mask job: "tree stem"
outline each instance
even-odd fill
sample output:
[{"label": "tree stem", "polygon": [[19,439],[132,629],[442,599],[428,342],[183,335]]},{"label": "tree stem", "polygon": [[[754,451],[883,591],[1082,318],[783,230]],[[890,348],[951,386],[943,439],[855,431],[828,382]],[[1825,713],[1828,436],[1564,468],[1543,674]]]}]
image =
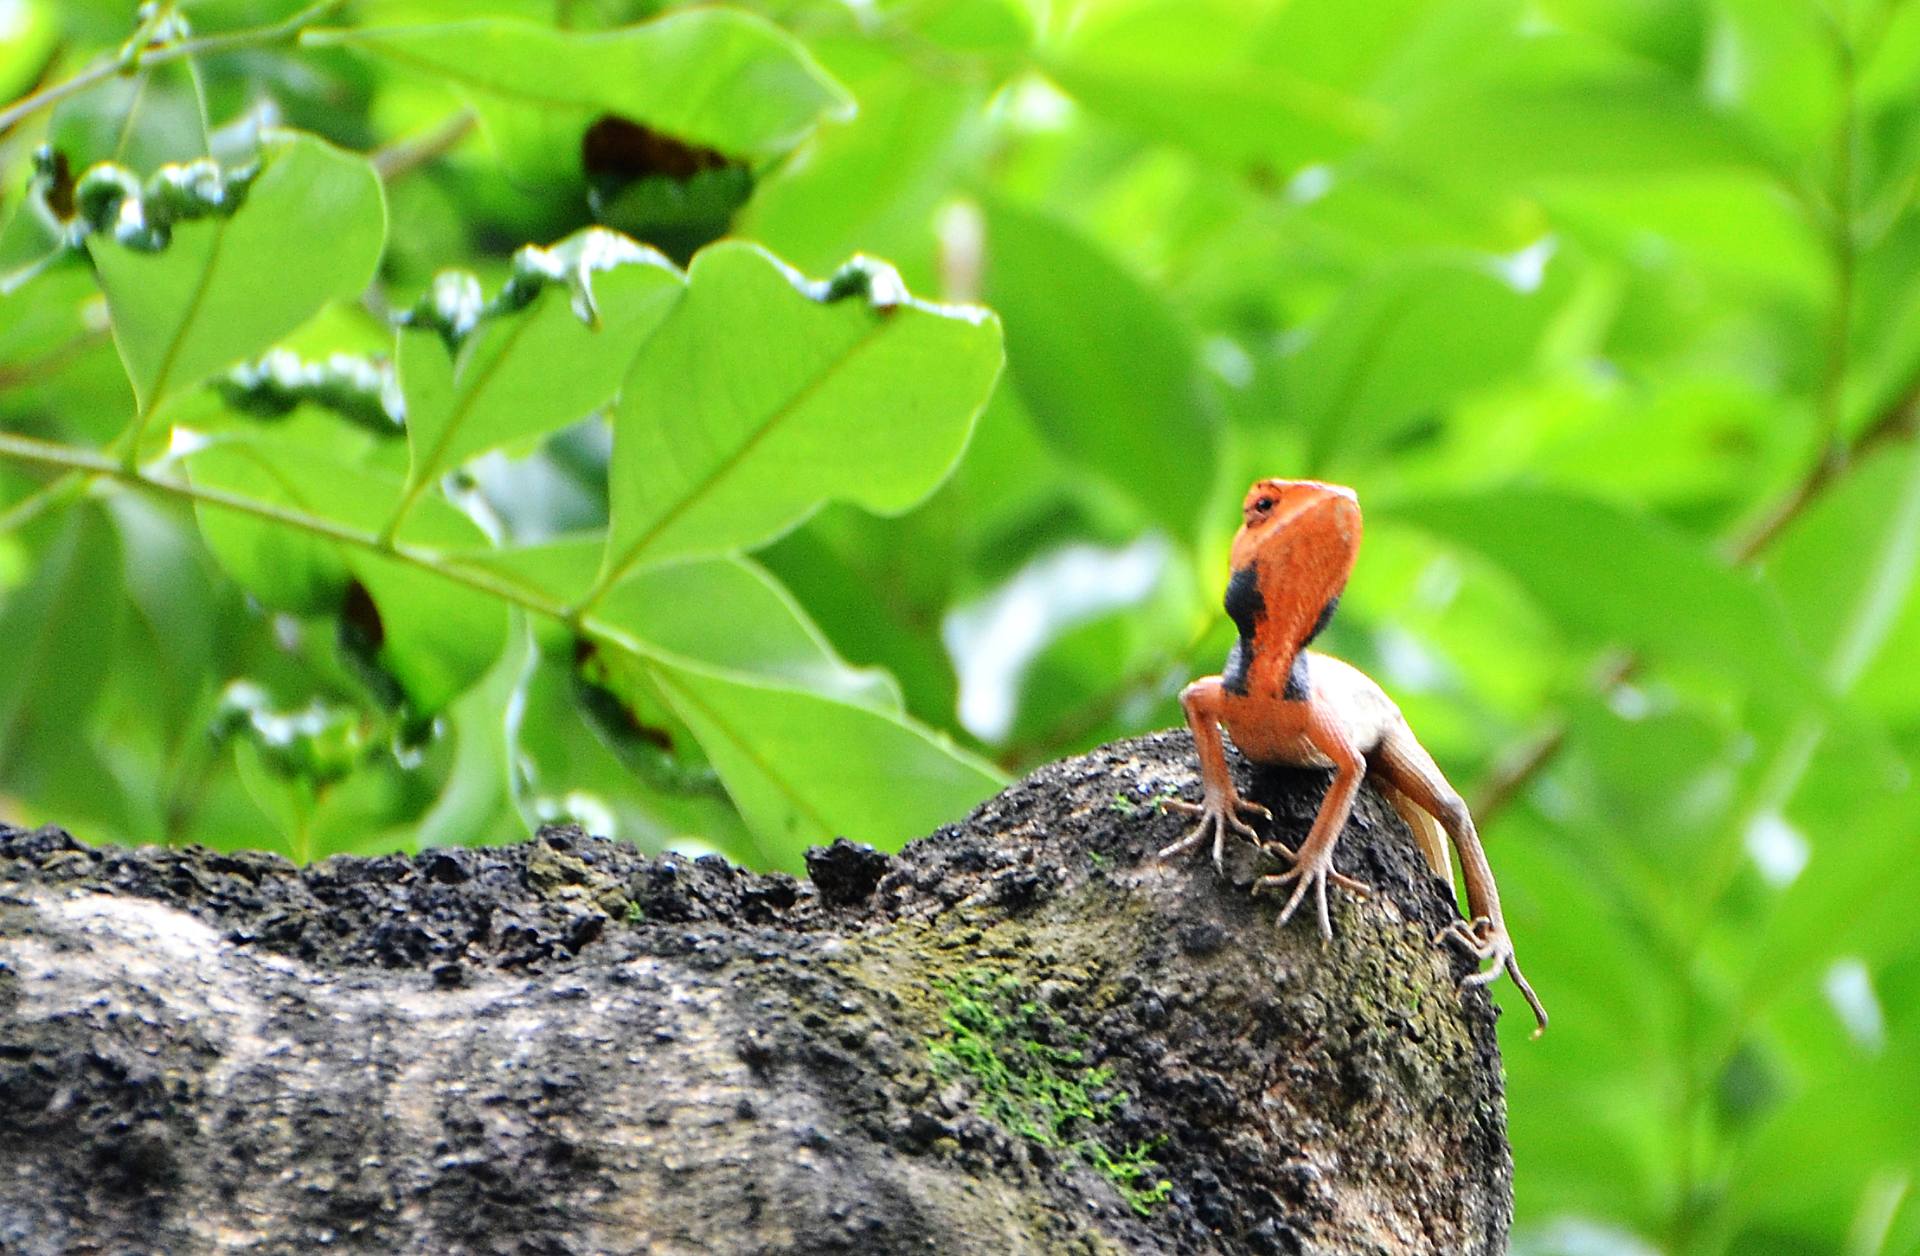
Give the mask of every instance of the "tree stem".
[{"label": "tree stem", "polygon": [[264,26],[201,37],[194,37],[155,47],[145,45],[145,25],[117,51],[63,81],[29,95],[0,110],[0,134],[26,119],[121,73],[163,65],[186,58],[272,44],[297,38],[309,25],[341,6],[345,0],[318,0],[281,21]]},{"label": "tree stem", "polygon": [[[90,450],[0,433],[0,457],[23,463],[64,470],[84,476],[108,478],[139,489],[244,514],[408,564],[545,617],[565,620],[567,609],[555,600],[493,573],[453,562],[433,551],[398,543],[384,544],[380,537],[323,517],[126,466],[118,459]],[[631,644],[619,634],[598,633],[629,649]]]}]

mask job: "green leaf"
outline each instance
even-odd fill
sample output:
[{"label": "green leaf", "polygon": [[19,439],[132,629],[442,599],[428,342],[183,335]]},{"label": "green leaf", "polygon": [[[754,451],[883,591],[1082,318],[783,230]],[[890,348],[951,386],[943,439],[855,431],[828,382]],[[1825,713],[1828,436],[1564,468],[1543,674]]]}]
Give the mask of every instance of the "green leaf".
[{"label": "green leaf", "polygon": [[[203,502],[195,507],[201,531],[210,550],[230,577],[269,607],[298,614],[327,612],[337,608],[350,571],[337,543],[313,533]],[[312,455],[291,453],[284,447],[239,439],[217,441],[185,458],[190,480],[199,487],[223,490],[269,506],[300,510],[351,510],[362,503],[362,497],[330,497],[326,489],[338,486],[333,467],[321,466],[319,482],[310,478]],[[383,498],[390,505],[397,497],[397,488]]]},{"label": "green leaf", "polygon": [[605,33],[576,33],[512,19],[487,19],[438,25],[333,31],[307,38],[310,43],[349,45],[464,92],[494,128],[521,145],[577,151],[583,130],[599,115],[618,115],[663,133],[737,157],[764,158],[792,148],[822,117],[850,113],[852,100],[792,37],[763,19],[729,8],[702,6]]},{"label": "green leaf", "polygon": [[297,862],[304,862],[311,858],[311,825],[316,805],[312,783],[306,779],[283,774],[270,765],[266,755],[254,740],[243,737],[232,742],[232,754],[237,776],[248,797],[271,824],[285,842],[288,856]]},{"label": "green leaf", "polygon": [[[780,581],[751,559],[730,556],[642,567],[609,591],[586,622],[592,632],[642,658],[678,659],[807,690],[879,710],[899,712],[903,706],[897,683],[883,669],[854,667],[840,657],[810,616]],[[602,549],[596,537],[581,537],[534,545],[464,553],[461,562],[496,572],[560,605],[575,603],[592,584]]]},{"label": "green leaf", "polygon": [[612,629],[613,640],[630,640],[645,654],[673,656],[738,675],[794,687],[878,711],[898,713],[902,707],[898,687],[884,671],[853,667],[840,658],[788,591],[761,567],[740,557],[653,566],[636,572],[606,595],[591,618],[594,627]]},{"label": "green leaf", "polygon": [[[435,713],[485,674],[507,644],[508,608],[499,598],[429,574],[425,568],[319,535],[301,526],[203,503],[197,509],[206,543],[230,574],[269,605],[296,611],[338,613],[353,580],[366,588],[378,610],[378,659],[399,683],[416,711]],[[214,442],[186,459],[194,484],[321,519],[369,537],[390,518],[402,490],[398,482],[376,472],[347,467],[299,449],[265,440],[231,439]],[[428,494],[408,517],[398,541],[445,551],[470,548],[486,540],[478,526],[441,497]]]},{"label": "green leaf", "polygon": [[223,368],[261,353],[331,301],[356,299],[372,277],[385,237],[385,207],[380,182],[370,163],[302,132],[278,131],[262,140],[262,170],[231,217],[204,218],[174,226],[170,243],[158,252],[134,251],[94,235],[88,244],[111,310],[114,336],[144,415]]},{"label": "green leaf", "polygon": [[32,578],[0,601],[0,701],[0,776],[8,792],[29,790],[35,779],[76,769],[62,768],[63,747],[84,743],[88,717],[98,700],[114,661],[111,646],[125,602],[125,591],[113,577],[121,562],[112,527],[100,511],[84,507],[70,513],[40,556]]},{"label": "green leaf", "polygon": [[1810,508],[1768,553],[1765,569],[1770,580],[1781,592],[1793,624],[1812,655],[1824,661],[1828,675],[1844,692],[1860,680],[1859,698],[1865,706],[1908,718],[1920,705],[1920,687],[1913,675],[1911,643],[1920,637],[1920,603],[1913,598],[1920,506],[1920,465],[1913,451],[1903,446],[1858,465]]},{"label": "green leaf", "polygon": [[610,583],[637,565],[749,548],[776,536],[829,498],[848,500],[880,513],[899,513],[918,502],[945,478],[959,456],[1001,367],[999,323],[983,309],[934,307],[910,299],[889,267],[858,261],[827,284],[807,285],[759,248],[724,242],[700,253],[690,269],[688,294],[642,351],[614,412],[615,446],[610,475],[612,510],[606,580]]},{"label": "green leaf", "polygon": [[[1370,281],[1352,286],[1320,322],[1285,369],[1285,417],[1303,428],[1310,441],[1309,466],[1323,470],[1341,458],[1374,451],[1406,426],[1477,387],[1510,379],[1526,367],[1558,302],[1558,289],[1541,283],[1539,274],[1502,274],[1500,258],[1477,261],[1436,259],[1398,266]],[[1544,257],[1524,260],[1545,266]]]},{"label": "green leaf", "polygon": [[740,230],[804,270],[823,271],[859,250],[887,256],[913,275],[915,251],[932,244],[927,228],[980,139],[979,110],[985,91],[974,81],[930,81],[911,65],[883,64],[882,68],[854,82],[862,101],[858,117],[822,128],[797,160],[783,164],[760,185],[745,210]]},{"label": "green leaf", "polygon": [[460,343],[457,358],[450,356],[445,338],[428,329],[402,329],[396,354],[407,407],[407,432],[412,451],[411,486],[423,486],[474,455],[550,431],[588,414],[611,399],[640,345],[659,326],[683,291],[683,277],[664,257],[610,232],[590,228],[547,250],[529,250],[573,282],[543,284],[527,308],[486,318]]},{"label": "green leaf", "polygon": [[1547,178],[1596,179],[1763,165],[1762,155],[1738,120],[1712,108],[1697,84],[1587,37],[1564,33],[1520,33],[1509,40],[1489,75],[1468,78],[1429,95],[1424,109],[1381,146],[1383,158],[1456,184],[1482,187]]},{"label": "green leaf", "polygon": [[[1309,161],[1334,159],[1380,131],[1390,115],[1378,103],[1355,91],[1341,67],[1317,63],[1315,42],[1302,40],[1284,15],[1298,8],[1327,8],[1323,5],[1258,6],[1227,0],[1148,0],[1091,11],[1076,24],[1048,68],[1064,88],[1094,109],[1152,138],[1172,140],[1225,163],[1287,169]],[[1364,17],[1343,5],[1350,13],[1342,35],[1324,50],[1352,45]]]},{"label": "green leaf", "polygon": [[1368,508],[1375,516],[1403,521],[1481,552],[1512,574],[1569,631],[1591,642],[1621,642],[1659,657],[1683,660],[1745,681],[1754,693],[1792,703],[1819,700],[1820,684],[1789,628],[1777,600],[1761,581],[1722,562],[1698,544],[1652,520],[1593,499],[1554,490],[1507,486],[1485,492],[1393,502]]},{"label": "green leaf", "polygon": [[32,88],[39,77],[44,74],[47,59],[59,42],[60,26],[51,0],[18,0],[0,14],[5,20],[5,41],[0,43],[0,99],[9,99]]},{"label": "green leaf", "polygon": [[360,553],[349,556],[351,566],[378,608],[382,636],[378,660],[400,684],[414,710],[426,714],[438,712],[484,676],[506,646],[509,626],[508,606],[492,596],[422,574],[421,568]]},{"label": "green leaf", "polygon": [[[621,652],[624,667],[637,667],[647,702],[662,700],[701,744],[760,843],[755,857],[765,865],[797,868],[806,846],[842,833],[891,846],[954,818],[1003,783],[992,768],[903,716],[898,688],[885,672],[847,665],[783,587],[755,563],[736,557],[652,566],[636,572],[607,594],[586,622],[591,635]],[[586,543],[570,541],[470,557],[564,601],[588,574]]]},{"label": "green leaf", "polygon": [[906,718],[806,692],[692,667],[664,665],[652,668],[652,677],[680,717],[694,730],[757,838],[765,864],[797,871],[806,847],[842,835],[890,849],[960,817],[1003,785],[995,770]]},{"label": "green leaf", "polygon": [[532,662],[531,638],[522,625],[514,630],[507,647],[482,680],[447,707],[445,720],[454,745],[444,790],[418,824],[415,840],[420,849],[523,837],[529,827],[519,811],[516,781],[519,773],[517,735],[521,698]]},{"label": "green leaf", "polygon": [[450,555],[466,565],[482,568],[505,576],[519,586],[561,605],[572,605],[588,592],[604,558],[604,543],[597,534],[580,534],[532,544],[464,550]]},{"label": "green leaf", "polygon": [[1139,501],[1175,536],[1191,536],[1214,473],[1217,422],[1214,403],[1203,381],[1193,338],[1161,297],[1091,243],[1053,218],[996,204],[989,211],[987,296],[1006,321],[1010,375],[1041,430],[1061,450]]}]

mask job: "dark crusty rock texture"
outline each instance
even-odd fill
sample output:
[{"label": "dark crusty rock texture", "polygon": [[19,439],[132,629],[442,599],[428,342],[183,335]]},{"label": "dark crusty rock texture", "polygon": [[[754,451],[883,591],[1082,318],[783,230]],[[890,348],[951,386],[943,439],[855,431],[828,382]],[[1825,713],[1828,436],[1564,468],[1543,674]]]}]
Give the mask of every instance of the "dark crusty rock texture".
[{"label": "dark crusty rock texture", "polygon": [[[292,866],[274,855],[86,848],[58,830],[0,830],[0,1251],[25,1255],[96,1252],[712,1253],[1498,1253],[1506,1246],[1511,1176],[1493,1010],[1484,992],[1454,988],[1466,965],[1430,941],[1453,909],[1388,806],[1366,791],[1341,846],[1340,867],[1377,887],[1364,905],[1336,891],[1336,941],[1324,947],[1307,919],[1275,930],[1275,902],[1246,894],[1254,855],[1242,844],[1223,879],[1204,857],[1161,866],[1149,856],[1189,822],[1146,801],[1172,788],[1196,795],[1190,738],[1162,733],[1047,766],[955,824],[889,858],[844,842],[813,852],[810,881],[742,872],[715,858],[644,857],[630,847],[558,828],[525,845]],[[1251,785],[1290,842],[1303,835],[1326,784],[1322,772],[1263,773]]]}]

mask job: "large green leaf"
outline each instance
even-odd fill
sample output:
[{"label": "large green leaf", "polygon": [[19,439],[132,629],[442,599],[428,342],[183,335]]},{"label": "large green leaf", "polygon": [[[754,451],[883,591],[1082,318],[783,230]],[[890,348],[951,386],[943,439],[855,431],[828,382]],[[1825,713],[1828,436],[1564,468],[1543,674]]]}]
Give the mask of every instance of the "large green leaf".
[{"label": "large green leaf", "polygon": [[1660,657],[1687,661],[1743,680],[1755,693],[1791,704],[1817,700],[1821,684],[1792,634],[1778,601],[1761,581],[1720,561],[1702,546],[1656,522],[1598,500],[1554,490],[1509,486],[1451,497],[1393,501],[1370,509],[1376,516],[1405,521],[1483,553],[1518,579],[1568,630],[1591,642],[1622,642]]},{"label": "large green leaf", "polygon": [[[1476,387],[1508,379],[1527,367],[1559,296],[1537,273],[1501,273],[1499,260],[1480,260],[1435,260],[1408,264],[1353,287],[1315,327],[1309,340],[1287,363],[1284,417],[1304,429],[1310,443],[1309,465],[1322,471],[1342,458],[1374,451],[1412,421],[1425,418]],[[1513,272],[1546,264],[1543,257],[1508,264]]]},{"label": "large green leaf", "polygon": [[686,9],[650,21],[603,33],[576,33],[526,21],[498,18],[435,25],[332,31],[312,40],[350,45],[465,93],[491,124],[523,144],[557,143],[563,152],[576,152],[584,127],[601,115],[618,115],[665,134],[738,157],[765,157],[784,151],[802,138],[821,117],[850,112],[851,101],[797,41],[769,22],[739,10],[715,6]]},{"label": "large green leaf", "polygon": [[1053,218],[997,204],[989,211],[987,293],[1007,324],[1010,374],[1040,429],[1064,452],[1141,502],[1174,535],[1191,535],[1213,477],[1217,426],[1214,405],[1204,383],[1192,335],[1158,294],[1090,242]]},{"label": "large green leaf", "polygon": [[90,507],[69,514],[40,555],[32,578],[0,601],[0,716],[0,792],[29,789],[30,777],[79,770],[78,764],[63,769],[59,751],[84,743],[88,718],[97,701],[113,664],[111,642],[126,599],[118,580],[119,554],[114,532],[103,513]]},{"label": "large green leaf", "polygon": [[[758,563],[736,555],[642,567],[608,591],[586,622],[591,631],[641,657],[677,658],[893,712],[902,708],[898,686],[883,670],[853,667],[840,657],[794,596]],[[598,568],[601,547],[596,536],[460,554],[461,562],[497,573],[561,606],[574,603],[587,591]]]},{"label": "large green leaf", "polygon": [[[1322,63],[1318,55],[1353,48],[1371,10],[1398,5],[1339,6],[1349,12],[1343,39],[1310,42],[1271,17],[1274,8],[1228,0],[1148,0],[1094,10],[1070,27],[1070,36],[1049,60],[1049,70],[1067,90],[1097,110],[1149,136],[1174,140],[1212,158],[1271,171],[1338,157],[1381,130],[1389,117],[1379,104],[1356,92],[1342,66]],[[1286,10],[1331,8],[1318,2],[1285,6]],[[1392,20],[1381,23],[1389,40],[1397,33]]]},{"label": "large green leaf", "polygon": [[[847,665],[785,589],[757,565],[742,558],[722,558],[647,567],[634,573],[603,597],[585,627],[604,646],[621,650],[623,657],[611,671],[627,698],[650,705],[663,700],[712,761],[760,844],[756,856],[764,863],[797,869],[805,846],[843,833],[890,846],[924,833],[987,796],[1002,782],[992,768],[902,715],[898,687],[884,672]],[[591,569],[582,559],[591,551],[578,541],[470,557],[561,601],[574,597]]]},{"label": "large green leaf", "polygon": [[757,564],[736,557],[648,567],[629,577],[607,595],[596,610],[593,622],[637,643],[650,654],[673,656],[738,675],[785,685],[879,711],[898,713],[902,704],[897,685],[883,671],[852,667],[839,657],[788,591]]},{"label": "large green leaf", "polygon": [[[215,505],[199,504],[197,515],[205,542],[230,577],[269,607],[296,613],[325,613],[337,607],[349,577],[349,567],[336,542],[295,527]],[[329,491],[340,487],[333,468],[322,465],[318,481],[311,477],[313,456],[251,441],[219,441],[189,455],[185,461],[193,484],[230,492],[266,506],[323,514],[339,511],[346,526],[376,527],[380,521],[367,507],[368,495],[357,491],[338,498]],[[379,490],[375,501],[390,508],[397,500],[397,486]]]},{"label": "large green leaf", "polygon": [[844,499],[881,513],[899,512],[918,502],[945,477],[960,454],[1002,364],[998,322],[983,309],[932,307],[909,298],[890,268],[861,263],[827,284],[808,285],[756,247],[729,241],[703,251],[690,268],[688,293],[640,354],[614,413],[615,440],[610,479],[612,506],[607,572],[615,578],[639,564],[750,548],[779,534],[828,498]]},{"label": "large green leaf", "polygon": [[1698,84],[1587,37],[1565,33],[1514,32],[1490,73],[1435,87],[1423,109],[1380,146],[1387,159],[1452,183],[1483,186],[1545,178],[1613,178],[1763,164],[1762,154],[1738,119],[1713,107]]},{"label": "large green leaf", "polygon": [[548,250],[527,251],[538,260],[548,261],[568,282],[545,283],[526,309],[485,318],[452,356],[445,339],[431,329],[411,328],[400,331],[397,358],[407,406],[407,429],[412,451],[411,484],[423,485],[476,454],[542,434],[588,414],[611,399],[639,346],[659,325],[683,290],[683,277],[664,257],[609,232],[591,228]]},{"label": "large green leaf", "polygon": [[[496,597],[432,575],[420,567],[355,544],[343,544],[302,526],[204,503],[197,510],[210,549],[234,578],[269,604],[290,609],[339,613],[353,581],[366,590],[378,611],[377,656],[417,710],[438,711],[485,674],[507,644],[508,606]],[[194,484],[324,521],[368,537],[387,522],[402,494],[399,481],[269,441],[233,439],[215,442],[187,457]],[[397,539],[409,545],[451,550],[472,547],[486,539],[478,526],[445,500],[429,494],[409,516]]]},{"label": "large green leaf", "polygon": [[262,169],[231,217],[212,217],[176,225],[169,244],[158,252],[133,251],[95,233],[88,245],[111,311],[114,335],[143,413],[151,413],[168,397],[188,390],[219,369],[258,354],[304,322],[329,301],[355,299],[371,279],[385,240],[385,205],[379,180],[369,162],[304,133],[271,131],[262,141]]},{"label": "large green leaf", "polygon": [[761,844],[761,856],[771,865],[797,870],[806,847],[842,835],[890,849],[958,818],[1004,783],[991,767],[904,717],[812,693],[692,666],[660,665],[651,670],[654,682],[701,742]]}]

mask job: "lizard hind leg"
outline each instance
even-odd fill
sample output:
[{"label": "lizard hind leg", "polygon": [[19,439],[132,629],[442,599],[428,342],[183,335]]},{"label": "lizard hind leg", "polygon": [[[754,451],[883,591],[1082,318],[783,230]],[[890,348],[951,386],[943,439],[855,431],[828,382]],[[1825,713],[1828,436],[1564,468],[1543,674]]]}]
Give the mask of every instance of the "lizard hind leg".
[{"label": "lizard hind leg", "polygon": [[1403,722],[1385,737],[1374,758],[1374,768],[1392,788],[1439,822],[1457,849],[1466,886],[1470,922],[1454,921],[1435,939],[1453,942],[1479,962],[1490,962],[1490,968],[1470,975],[1463,985],[1482,985],[1494,980],[1502,970],[1511,978],[1537,1018],[1536,1038],[1548,1024],[1547,1012],[1521,971],[1506,927],[1494,875],[1467,807]]}]

